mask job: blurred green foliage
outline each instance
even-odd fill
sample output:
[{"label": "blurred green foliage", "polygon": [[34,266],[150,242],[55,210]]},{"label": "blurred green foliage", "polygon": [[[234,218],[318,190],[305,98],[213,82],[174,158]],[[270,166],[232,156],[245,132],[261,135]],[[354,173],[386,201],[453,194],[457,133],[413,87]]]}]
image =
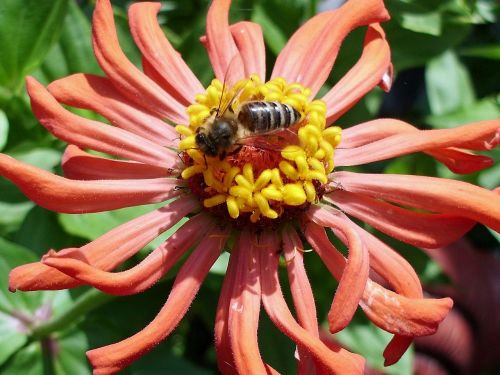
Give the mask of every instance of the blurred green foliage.
[{"label": "blurred green foliage", "polygon": [[[123,339],[144,327],[153,317],[165,300],[175,272],[171,272],[162,283],[138,296],[112,299],[82,288],[71,292],[13,293],[7,292],[7,274],[12,267],[35,260],[48,250],[80,245],[117,225],[151,208],[141,207],[100,214],[80,215],[56,214],[34,206],[8,180],[0,180],[0,374],[91,374],[83,352],[88,349]],[[500,44],[499,3],[494,0],[385,0],[393,19],[384,25],[391,48],[397,78],[393,92],[387,95],[375,89],[339,122],[346,127],[380,115],[400,117],[422,128],[446,128],[473,121],[500,117]],[[102,73],[93,56],[90,40],[93,0],[1,0],[0,5],[0,150],[21,160],[50,171],[57,172],[64,145],[42,128],[32,114],[23,83],[26,75],[33,75],[44,83],[78,72]],[[216,370],[212,333],[216,306],[227,257],[223,257],[208,278],[191,310],[173,335],[156,349],[123,372],[127,374],[215,374]],[[293,32],[306,20],[317,12],[322,2],[310,0],[235,0],[231,9],[231,21],[249,19],[262,25],[268,50],[267,57],[269,72],[277,55]],[[212,74],[207,56],[198,39],[204,32],[207,0],[164,0],[159,18],[165,33],[203,83],[210,82]],[[438,175],[443,177],[464,178],[490,188],[497,186],[500,179],[500,164],[471,176],[456,176],[425,156],[413,155],[396,160],[367,166],[368,171]],[[380,368],[383,348],[390,338],[359,317],[337,338],[365,356],[373,367]],[[292,373],[294,368],[294,346],[264,317],[259,338],[264,356],[276,368],[284,373]],[[307,267],[316,295],[320,320],[324,320],[336,285],[317,257],[311,253],[306,256]],[[355,62],[362,49],[363,30],[358,30],[346,39],[327,86],[333,85]],[[122,47],[133,62],[140,66],[140,56],[128,32],[126,11],[129,1],[117,0],[113,2]],[[422,253],[401,244],[392,244],[412,261],[423,278],[430,283],[439,273]],[[411,352],[388,372],[394,374],[411,374]],[[76,307],[87,306],[89,300],[98,301],[79,316],[67,321]],[[77,111],[82,115],[92,117],[91,112]],[[492,237],[485,241],[491,246],[495,243]],[[500,160],[499,150],[492,155]]]}]

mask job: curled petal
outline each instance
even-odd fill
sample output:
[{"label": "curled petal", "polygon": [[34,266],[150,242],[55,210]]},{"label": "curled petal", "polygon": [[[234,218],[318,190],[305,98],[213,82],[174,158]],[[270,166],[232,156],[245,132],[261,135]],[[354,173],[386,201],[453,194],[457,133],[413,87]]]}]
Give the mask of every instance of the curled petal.
[{"label": "curled petal", "polygon": [[185,314],[197,293],[204,278],[220,254],[228,235],[228,229],[216,229],[204,240],[200,243],[178,272],[167,301],[153,321],[142,330],[134,335],[120,342],[96,349],[88,351],[87,355],[94,369],[94,374],[108,374],[117,372],[131,364],[135,360],[150,350],[171,333]]},{"label": "curled petal", "polygon": [[266,77],[265,52],[265,46],[261,27],[259,24],[251,22],[243,21],[230,26],[230,31],[232,35],[241,56],[243,62],[245,74],[247,77],[253,74],[257,74],[264,81]]},{"label": "curled petal", "polygon": [[333,373],[338,374],[362,374],[364,367],[364,358],[340,348],[336,350],[331,350],[317,337],[311,334],[297,323],[290,312],[283,297],[279,282],[277,269],[279,257],[276,246],[267,246],[261,249],[261,272],[260,276],[262,281],[262,298],[264,306],[270,318],[279,329],[299,345],[310,352],[315,358]]},{"label": "curled petal", "polygon": [[454,147],[484,150],[499,142],[495,140],[500,130],[500,121],[494,120],[474,123],[451,129],[443,129],[412,131],[406,131],[401,134],[397,134],[383,138],[361,146],[347,150],[339,150],[335,158],[336,165],[342,165],[342,166],[363,164],[387,159],[416,152],[425,151],[432,151],[450,147]]},{"label": "curled petal", "polygon": [[333,228],[336,234],[340,233],[339,238],[348,245],[349,255],[342,274],[328,317],[330,329],[332,333],[338,332],[347,326],[352,319],[365,289],[368,278],[370,266],[368,250],[357,233],[347,221],[338,215],[337,211],[329,207],[312,207],[308,212],[308,216],[316,223],[325,227]]},{"label": "curled petal", "polygon": [[[391,281],[401,290],[414,298],[409,298],[399,295],[384,288],[368,279],[361,301],[360,305],[370,319],[381,328],[396,335],[389,344],[384,353],[386,364],[393,364],[401,357],[411,344],[413,336],[428,335],[434,333],[438,326],[452,306],[452,301],[448,298],[436,300],[423,299],[419,282],[417,287],[412,287],[413,282],[409,279],[405,280],[399,277],[392,277],[387,281]],[[307,241],[312,245],[334,277],[338,279],[342,274],[346,261],[330,242],[323,228],[313,222],[307,224],[305,233]],[[386,278],[388,273],[404,274],[404,272],[397,268],[396,257],[386,257],[388,266],[394,268],[386,271],[378,265],[376,271],[380,270]],[[368,244],[370,251],[374,249],[373,242]],[[368,237],[363,235],[363,241],[367,242]]]},{"label": "curled petal", "polygon": [[83,148],[90,148],[94,150],[153,165],[166,168],[175,167],[178,162],[178,157],[174,152],[142,137],[121,129],[110,126],[78,116],[64,109],[44,87],[33,78],[27,77],[27,87],[31,100],[32,109],[41,124],[57,137],[67,142]]},{"label": "curled petal", "polygon": [[143,2],[130,5],[128,13],[130,28],[132,35],[144,58],[150,67],[163,78],[160,83],[165,83],[166,85],[162,87],[178,101],[187,106],[193,102],[195,95],[204,91],[203,87],[199,81],[184,61],[178,52],[171,46],[158,23],[157,14],[161,6],[161,3],[152,3]]},{"label": "curled petal", "polygon": [[409,348],[413,341],[412,337],[397,335],[395,335],[388,344],[385,349],[383,353],[384,359],[384,366],[389,366],[399,361],[404,354]]},{"label": "curled petal", "polygon": [[290,227],[283,232],[283,246],[284,254],[287,265],[288,276],[293,299],[299,321],[303,327],[313,335],[319,338],[318,324],[316,316],[316,308],[312,291],[304,266],[303,257],[303,251],[302,242],[294,229]]},{"label": "curled petal", "polygon": [[76,146],[69,144],[64,153],[62,159],[61,164],[65,177],[78,180],[113,180],[136,179],[148,179],[165,177],[172,174],[171,170],[137,162],[112,159],[97,156],[86,153]]},{"label": "curled petal", "polygon": [[153,113],[160,115],[175,123],[185,123],[187,119],[184,106],[176,100],[173,96],[166,92],[152,80],[133,65],[127,58],[120,47],[114,21],[112,8],[109,0],[98,0],[96,6],[93,17],[93,41],[94,51],[98,62],[103,70],[110,79],[115,87],[125,96]]},{"label": "curled petal", "polygon": [[[283,232],[283,249],[287,267],[289,283],[296,312],[300,325],[310,333],[313,337],[319,337],[318,323],[314,298],[311,287],[305,269],[303,259],[303,249],[302,242],[296,231],[291,227],[287,227]],[[298,374],[316,373],[316,369],[321,369],[321,364],[317,361],[305,350],[298,348],[299,364]]]},{"label": "curled petal", "polygon": [[398,293],[410,298],[423,298],[423,293],[421,283],[415,271],[405,258],[376,237],[364,229],[351,222],[351,224],[362,238],[370,253],[370,263],[372,268],[379,275]]},{"label": "curled petal", "polygon": [[462,150],[457,148],[450,147],[448,148],[424,152],[433,157],[433,158],[447,166],[450,171],[457,174],[469,174],[481,171],[492,166],[495,163],[493,159],[484,155],[477,155],[466,150]]},{"label": "curled petal", "polygon": [[366,287],[362,301],[360,305],[371,321],[381,328],[389,332],[406,336],[423,336],[435,333],[439,324],[446,316],[453,305],[451,298],[433,299],[412,299],[404,297],[392,292],[369,280]]},{"label": "curled petal", "polygon": [[160,202],[180,194],[174,187],[184,184],[180,180],[169,178],[163,178],[132,180],[106,180],[84,181],[71,180],[21,162],[4,154],[0,154],[0,174],[14,183],[26,196],[39,205],[50,210],[67,213],[83,213],[98,212],[133,206]]},{"label": "curled petal", "polygon": [[351,192],[363,194],[433,212],[445,213],[465,217],[479,222],[490,227],[495,230],[500,231],[500,197],[493,192],[464,182],[438,178],[406,175],[393,175],[389,174],[381,175],[346,172],[338,172],[331,175],[333,180],[344,189]]},{"label": "curled petal", "polygon": [[[132,256],[159,235],[171,227],[183,217],[199,208],[199,203],[190,197],[179,199],[168,205],[130,221],[117,227],[80,248],[70,248],[59,251],[58,254],[63,255],[75,254],[78,259],[82,259],[100,269],[105,270],[111,270]],[[35,290],[55,290],[71,288],[81,285],[78,281],[55,269],[38,262],[17,267],[9,274],[9,290],[13,291],[18,290],[28,291]]]},{"label": "curled petal", "polygon": [[[389,119],[378,119],[351,127],[343,131],[341,142],[335,156],[336,165],[342,166],[344,162],[351,163],[347,156],[347,152],[351,156],[349,149],[361,150],[363,146],[388,138],[392,136],[414,133],[422,134],[422,131],[409,124],[399,120]],[[481,155],[477,155],[458,148],[452,147],[420,150],[446,165],[449,169],[455,173],[469,173],[479,171],[492,165],[493,162],[491,158]],[[486,143],[491,146],[497,136],[495,132],[495,127],[499,127],[492,121],[485,121],[472,124],[473,126],[480,124],[482,128],[481,136],[476,137],[474,129],[468,134],[460,134],[470,141],[463,144],[461,137],[454,137],[455,141],[453,144],[460,144],[460,148],[468,146],[474,149],[478,149],[478,143]],[[455,131],[457,128],[450,131]]]},{"label": "curled petal", "polygon": [[435,248],[447,245],[459,239],[476,224],[473,220],[457,216],[445,214],[427,214],[409,210],[360,194],[354,194],[347,191],[336,190],[325,198],[337,206],[344,212],[357,218],[379,230],[395,238],[418,247]]},{"label": "curled petal", "polygon": [[387,90],[390,88],[392,66],[389,46],[385,38],[385,34],[379,24],[373,24],[368,27],[364,42],[364,48],[361,56],[359,60],[327,94],[322,99],[327,103],[327,124],[331,124],[351,108],[367,93],[382,82]]},{"label": "curled petal", "polygon": [[113,87],[109,79],[90,74],[84,74],[78,73],[52,82],[48,87],[49,92],[60,102],[77,108],[90,109],[108,119],[113,125],[138,135],[162,146],[175,146],[178,142],[178,135],[172,127],[157,116],[138,106],[129,100]]},{"label": "curled petal", "polygon": [[343,40],[352,30],[358,27],[387,20],[389,16],[382,0],[350,0],[341,7],[335,10],[322,13],[312,18],[296,31],[278,57],[271,78],[282,76],[290,82],[297,82],[311,89],[313,97],[326,80],[331,70]]},{"label": "curled petal", "polygon": [[139,293],[150,287],[163,277],[184,253],[201,239],[213,226],[209,217],[201,214],[189,220],[189,221],[160,246],[151,252],[144,260],[134,267],[125,271],[112,273],[102,270],[90,264],[77,253],[62,254],[58,253],[50,253],[42,258],[42,263],[56,269],[85,284],[90,285],[107,293],[117,295],[127,295]]},{"label": "curled petal", "polygon": [[325,265],[336,280],[340,280],[345,267],[346,260],[342,254],[331,243],[326,234],[323,226],[317,224],[313,221],[305,223],[306,229],[304,233],[306,239],[311,245],[323,261]]},{"label": "curled petal", "polygon": [[245,69],[243,63],[244,59],[240,54],[232,35],[229,26],[228,17],[231,0],[214,0],[210,7],[207,15],[206,34],[206,38],[203,42],[206,47],[216,78],[222,81],[227,75],[227,83],[231,85],[238,80],[244,78],[245,74]]}]

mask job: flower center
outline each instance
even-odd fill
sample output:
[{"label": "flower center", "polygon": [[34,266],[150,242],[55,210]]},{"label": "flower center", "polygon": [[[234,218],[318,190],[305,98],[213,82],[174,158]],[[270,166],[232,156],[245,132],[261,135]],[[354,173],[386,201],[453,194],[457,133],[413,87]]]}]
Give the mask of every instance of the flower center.
[{"label": "flower center", "polygon": [[188,107],[189,125],[179,125],[175,128],[182,138],[179,145],[186,166],[181,175],[188,183],[193,193],[199,197],[205,207],[215,213],[242,222],[248,221],[255,223],[296,215],[321,198],[328,180],[327,175],[334,169],[333,156],[335,148],[340,143],[341,129],[337,126],[325,128],[326,106],[322,100],[309,100],[310,90],[296,83],[290,84],[280,77],[264,83],[256,76],[252,76],[227,89],[217,78],[213,80],[205,93],[196,96],[195,103]]}]

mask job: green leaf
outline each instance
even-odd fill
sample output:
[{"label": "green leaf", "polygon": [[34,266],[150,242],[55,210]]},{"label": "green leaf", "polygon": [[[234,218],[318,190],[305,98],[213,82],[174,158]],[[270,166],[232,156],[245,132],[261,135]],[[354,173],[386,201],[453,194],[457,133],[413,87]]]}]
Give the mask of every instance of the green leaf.
[{"label": "green leaf", "polygon": [[21,247],[4,240],[0,237],[0,337],[3,337],[0,341],[0,364],[4,363],[7,359],[27,342],[27,327],[23,320],[24,313],[35,307],[41,300],[39,295],[30,298],[18,293],[13,294],[8,291],[8,275],[11,269],[17,265],[29,262],[34,260],[33,254]]},{"label": "green leaf", "polygon": [[[2,374],[11,375],[25,374],[30,375],[65,375],[69,374],[74,375],[90,375],[91,373],[85,357],[85,352],[88,348],[87,340],[83,333],[74,331],[56,337],[45,339],[43,343],[40,341],[35,341],[22,349],[2,368]],[[51,352],[49,348],[54,348],[55,350]]]},{"label": "green leaf", "polygon": [[[139,216],[152,211],[157,208],[165,205],[165,203],[160,204],[133,207],[99,213],[83,214],[60,214],[59,219],[62,226],[68,233],[90,240],[93,240],[114,228]],[[183,218],[171,228],[151,242],[146,248],[150,250],[154,248],[175,232],[183,224],[187,221],[187,218]]]},{"label": "green leaf", "polygon": [[[24,348],[33,328],[65,312],[73,304],[68,291],[46,292],[20,292],[12,293],[8,292],[8,275],[11,269],[19,265],[32,262],[37,259],[32,252],[23,247],[0,238],[0,336],[4,339],[0,341],[0,364],[4,364],[0,369],[0,373],[5,374],[13,373],[32,374],[43,374],[43,368],[42,363],[47,366],[47,358],[40,358],[39,344],[35,342]],[[89,374],[88,367],[85,363],[85,357],[84,353],[88,346],[85,337],[82,333],[66,333],[57,334],[43,340],[54,340],[52,347],[58,347],[57,353],[49,357],[49,368],[56,374]]]},{"label": "green leaf", "polygon": [[229,252],[223,252],[219,257],[210,270],[210,273],[221,275],[225,275],[227,268],[229,262],[230,254]]},{"label": "green leaf", "polygon": [[421,14],[417,13],[401,13],[401,24],[404,28],[414,32],[423,33],[436,36],[440,35],[442,30],[441,16],[440,12],[435,11]]},{"label": "green leaf", "polygon": [[496,98],[487,98],[476,102],[466,107],[450,113],[439,115],[433,115],[426,117],[425,121],[434,127],[439,128],[452,128],[464,124],[477,121],[498,119],[500,116],[500,106]]},{"label": "green leaf", "polygon": [[[2,215],[0,215],[0,235],[4,235],[11,232],[16,230],[22,222],[29,211],[33,208],[34,204],[28,201],[15,203],[4,202],[0,201],[0,212],[2,212]],[[2,187],[0,184],[0,188]]]},{"label": "green leaf", "polygon": [[475,98],[474,89],[468,72],[464,66],[452,51],[448,51],[443,54],[429,63],[426,70],[426,84],[428,99],[432,114],[437,115],[453,112],[474,102]]},{"label": "green leaf", "polygon": [[134,207],[98,213],[82,214],[59,214],[59,220],[63,227],[68,233],[81,237],[85,239],[92,240],[100,236],[121,224],[131,220],[139,216],[148,213],[156,208],[149,206],[137,206],[139,207]]},{"label": "green leaf", "polygon": [[56,166],[60,163],[61,157],[61,153],[55,150],[47,148],[39,148],[32,144],[26,144],[21,147],[11,151],[9,154],[16,159],[26,163],[48,171],[53,171]]},{"label": "green leaf", "polygon": [[2,367],[2,374],[7,375],[17,375],[21,374],[26,375],[44,375],[44,367],[41,346],[39,342],[34,342],[21,350],[8,362],[7,366]]},{"label": "green leaf", "polygon": [[59,222],[57,214],[36,205],[28,214],[24,220],[21,226],[14,236],[14,241],[19,244],[34,251],[41,256],[51,249],[59,249],[75,245],[75,239],[64,231]]},{"label": "green leaf", "polygon": [[40,69],[40,71],[37,75],[41,77],[43,74],[43,80],[47,83],[56,79],[76,73],[81,72],[99,74],[101,70],[94,57],[91,41],[91,28],[89,20],[78,5],[75,0],[69,0],[68,10],[59,41],[51,50]]},{"label": "green leaf", "polygon": [[68,374],[77,375],[89,375],[91,374],[85,353],[89,347],[87,339],[84,333],[79,331],[72,330],[57,336],[55,340],[59,349],[53,359],[53,366],[56,375],[64,375]]},{"label": "green leaf", "polygon": [[0,84],[17,91],[22,87],[22,81],[24,77],[39,66],[52,45],[57,39],[63,23],[67,6],[67,0],[1,0],[0,5],[0,50],[2,54],[0,61]]},{"label": "green leaf", "polygon": [[6,145],[9,131],[9,124],[8,119],[5,113],[1,109],[0,111],[0,150],[2,150],[5,146]]},{"label": "green leaf", "polygon": [[384,359],[382,353],[385,347],[391,338],[393,336],[370,323],[361,323],[357,321],[352,323],[345,329],[335,335],[335,339],[348,348],[366,358],[368,364],[371,368],[381,370],[384,374],[393,375],[409,375],[413,374],[412,364],[413,360],[413,350],[410,348],[400,360],[395,364],[388,367],[384,367]]}]

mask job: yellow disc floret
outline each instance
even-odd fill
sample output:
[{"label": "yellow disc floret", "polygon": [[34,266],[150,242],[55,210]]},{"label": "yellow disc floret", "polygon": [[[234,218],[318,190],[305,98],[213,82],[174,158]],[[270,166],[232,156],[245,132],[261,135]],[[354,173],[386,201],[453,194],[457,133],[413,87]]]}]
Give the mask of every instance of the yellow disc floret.
[{"label": "yellow disc floret", "polygon": [[[328,180],[327,175],[333,171],[334,166],[333,159],[334,151],[341,139],[341,129],[336,126],[326,128],[326,104],[320,100],[310,100],[311,91],[297,83],[288,84],[284,78],[276,78],[263,84],[257,76],[252,76],[248,79],[239,81],[230,88],[223,88],[223,84],[215,78],[204,93],[196,96],[195,103],[188,107],[189,124],[176,126],[176,130],[182,136],[178,147],[185,154],[186,166],[181,175],[185,179],[198,181],[198,190],[193,192],[200,196],[206,208],[226,206],[226,211],[233,220],[246,213],[252,222],[257,222],[262,218],[277,219],[290,207],[298,207],[315,202],[321,192],[320,187],[326,184]],[[287,143],[277,142],[274,150],[264,149],[249,142],[243,148],[254,148],[260,153],[249,156],[249,151],[237,149],[222,157],[210,157],[198,149],[195,139],[198,127],[203,127],[208,118],[221,108],[227,107],[233,113],[237,113],[241,105],[249,101],[279,102],[290,105],[300,113],[301,121],[287,130]],[[269,138],[280,138],[271,134]],[[273,156],[265,157],[266,153]]]}]

